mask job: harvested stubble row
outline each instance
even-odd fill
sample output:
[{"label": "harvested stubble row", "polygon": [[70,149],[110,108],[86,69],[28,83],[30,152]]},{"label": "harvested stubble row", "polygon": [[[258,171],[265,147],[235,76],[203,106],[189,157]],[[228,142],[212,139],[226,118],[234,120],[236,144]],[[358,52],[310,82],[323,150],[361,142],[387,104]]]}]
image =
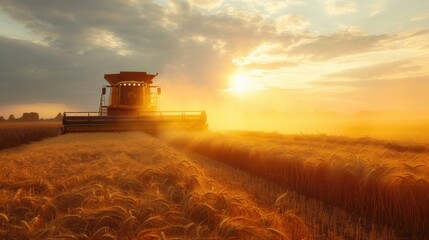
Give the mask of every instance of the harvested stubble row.
[{"label": "harvested stubble row", "polygon": [[309,239],[308,231],[299,219],[289,213],[282,214],[258,207],[244,194],[215,183],[203,174],[184,156],[153,138],[142,133],[99,133],[95,134],[69,134],[22,147],[19,152],[15,149],[3,150],[0,155],[0,239],[42,239],[51,238],[74,239],[249,239]]},{"label": "harvested stubble row", "polygon": [[360,139],[352,139],[341,137],[313,136],[289,136],[277,134],[234,132],[218,133],[208,132],[197,134],[192,134],[181,132],[161,134],[161,138],[183,149],[189,149],[238,168],[242,169],[280,184],[307,196],[327,202],[360,216],[370,225],[374,223],[385,224],[398,231],[398,235],[408,238],[424,238],[429,236],[429,182],[429,154],[425,151],[421,151],[426,147],[410,147],[396,143],[391,144],[364,138]]}]

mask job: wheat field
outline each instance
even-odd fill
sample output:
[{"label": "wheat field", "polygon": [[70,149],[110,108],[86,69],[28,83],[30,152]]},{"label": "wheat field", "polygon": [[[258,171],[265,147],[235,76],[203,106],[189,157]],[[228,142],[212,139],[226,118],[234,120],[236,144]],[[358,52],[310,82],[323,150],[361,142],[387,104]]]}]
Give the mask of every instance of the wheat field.
[{"label": "wheat field", "polygon": [[59,122],[0,122],[0,149],[2,149],[17,146],[25,143],[29,143],[33,141],[37,141],[41,140],[45,138],[52,137],[59,135],[61,123]]},{"label": "wheat field", "polygon": [[[140,132],[68,134],[0,151],[0,239],[251,239],[426,239],[429,213],[429,186],[428,147],[423,144],[395,142],[366,138],[354,138],[320,135],[283,135],[269,132],[165,132],[152,136]],[[3,132],[20,129],[15,145],[30,142],[26,137],[43,133],[35,141],[48,136],[44,132],[54,132],[55,125],[9,125]]]},{"label": "wheat field", "polygon": [[236,168],[242,169],[250,173],[271,181],[308,197],[327,203],[356,215],[368,226],[375,224],[393,229],[399,238],[427,238],[429,234],[428,230],[429,222],[429,150],[425,145],[384,141],[367,138],[354,139],[345,137],[336,137],[321,135],[286,135],[262,133],[236,132],[230,132],[220,133],[208,132],[198,134],[197,133],[163,133],[160,137],[178,147],[191,150]]},{"label": "wheat field", "polygon": [[222,183],[205,174],[189,157],[144,133],[92,133],[90,134],[70,134],[48,139],[32,144],[0,151],[0,239],[193,239],[312,239],[310,231],[300,218],[289,211],[279,211],[274,207],[259,205],[244,191]]}]

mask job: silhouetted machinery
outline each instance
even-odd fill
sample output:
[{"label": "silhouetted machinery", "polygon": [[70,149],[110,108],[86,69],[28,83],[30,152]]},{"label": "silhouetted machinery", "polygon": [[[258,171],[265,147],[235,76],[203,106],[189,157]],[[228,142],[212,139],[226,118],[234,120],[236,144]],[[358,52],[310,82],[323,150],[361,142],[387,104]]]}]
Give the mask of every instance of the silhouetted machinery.
[{"label": "silhouetted machinery", "polygon": [[[152,85],[154,78],[159,74],[149,74],[145,72],[122,72],[115,74],[105,74],[104,78],[110,84],[103,87],[100,102],[99,112],[64,112],[62,124],[62,132],[88,132],[111,131],[158,130],[169,129],[192,130],[204,130],[208,128],[206,115],[205,111],[158,111],[161,89],[159,86]],[[106,96],[108,88],[110,90],[109,103],[106,105]]]}]

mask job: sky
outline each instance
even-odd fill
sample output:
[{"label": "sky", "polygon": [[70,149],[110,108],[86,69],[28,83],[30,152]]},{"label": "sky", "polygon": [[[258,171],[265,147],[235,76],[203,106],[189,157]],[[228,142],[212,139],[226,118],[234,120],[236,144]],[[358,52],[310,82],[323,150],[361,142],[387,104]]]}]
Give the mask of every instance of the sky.
[{"label": "sky", "polygon": [[19,114],[25,111],[38,111],[46,118],[63,111],[97,111],[104,74],[122,71],[145,71],[159,74],[154,83],[163,87],[161,110],[206,110],[215,127],[227,122],[232,127],[240,125],[238,118],[245,119],[250,116],[267,116],[280,118],[286,114],[300,114],[309,112],[354,113],[365,111],[384,112],[420,112],[429,110],[429,0],[267,0],[263,1],[251,0],[95,0],[91,1],[27,0],[0,0],[0,115]]}]

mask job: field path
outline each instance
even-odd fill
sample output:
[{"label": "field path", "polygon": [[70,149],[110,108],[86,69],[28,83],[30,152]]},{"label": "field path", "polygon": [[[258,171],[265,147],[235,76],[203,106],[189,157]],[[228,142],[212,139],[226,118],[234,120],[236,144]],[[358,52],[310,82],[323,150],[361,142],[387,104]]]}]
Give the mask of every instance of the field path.
[{"label": "field path", "polygon": [[169,146],[157,139],[143,133],[90,133],[86,134],[69,134],[18,147],[0,151],[0,239],[10,238],[25,239],[65,238],[74,239],[185,239],[307,239],[311,238],[306,226],[295,214],[273,205],[257,203],[253,200],[253,194],[241,188],[240,182],[241,176],[234,176],[234,182],[227,181],[229,172],[233,178],[235,172],[221,171],[222,166],[218,165],[216,169],[202,158],[186,154]]}]

